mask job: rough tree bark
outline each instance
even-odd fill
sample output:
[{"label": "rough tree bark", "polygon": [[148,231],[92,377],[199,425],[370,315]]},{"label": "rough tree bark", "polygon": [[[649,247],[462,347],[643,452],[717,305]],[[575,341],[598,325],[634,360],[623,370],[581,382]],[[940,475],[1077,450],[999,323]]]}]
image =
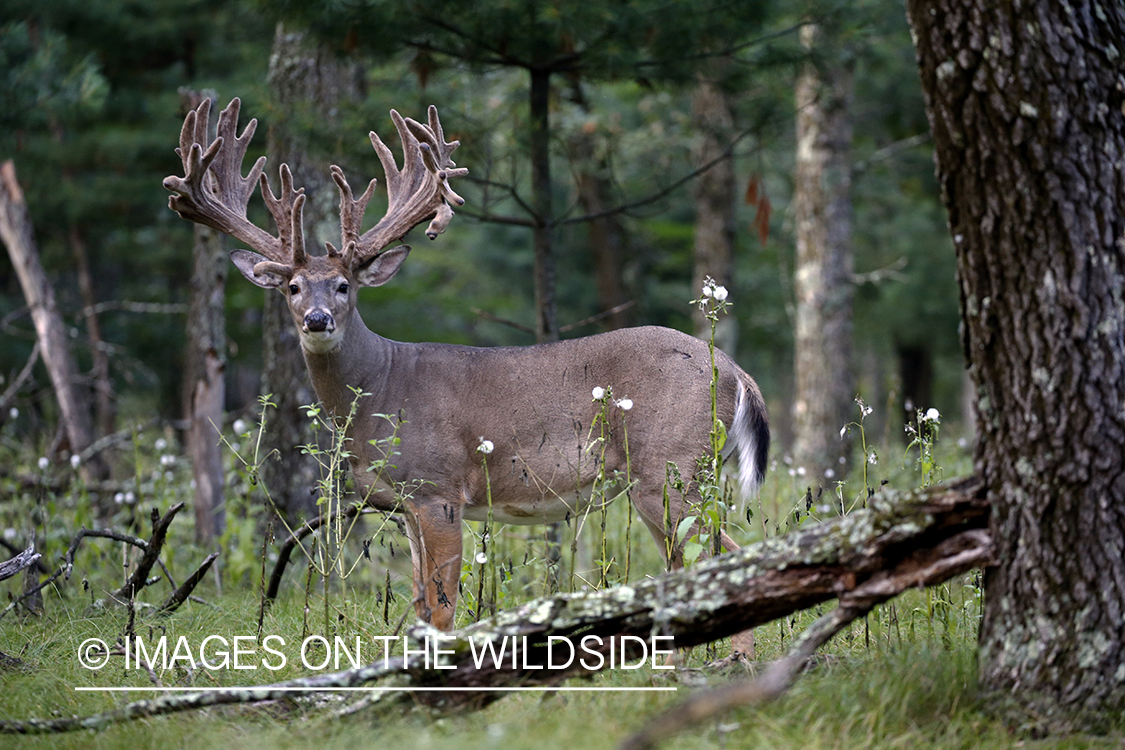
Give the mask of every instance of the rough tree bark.
[{"label": "rough tree bark", "polygon": [[[73,454],[79,455],[93,443],[93,430],[89,403],[80,396],[75,385],[77,370],[70,348],[65,326],[57,309],[53,290],[40,263],[27,206],[11,160],[0,164],[0,236],[7,247],[30,310],[40,347],[40,352],[53,386],[59,406],[61,420]],[[86,479],[105,479],[109,470],[99,456],[95,455],[81,465],[80,470]]]},{"label": "rough tree bark", "polygon": [[[796,302],[795,339],[794,460],[808,470],[812,482],[825,482],[825,471],[840,472],[839,457],[848,457],[848,444],[840,440],[840,429],[853,418],[852,332],[853,258],[851,243],[851,102],[853,86],[851,61],[843,56],[831,64],[807,62],[796,85],[797,135],[794,205],[797,255],[794,281]],[[802,44],[812,55],[835,46],[823,42],[817,25],[806,24],[800,32]]]},{"label": "rough tree bark", "polygon": [[995,3],[970,0],[911,1],[908,6],[935,149],[937,172],[957,254],[963,345],[977,397],[975,464],[994,507],[991,526],[1000,562],[984,574],[985,606],[980,635],[980,684],[994,707],[1014,723],[1034,730],[1103,727],[1125,708],[1125,350],[1125,114],[1125,74],[1125,5],[1100,1]]},{"label": "rough tree bark", "polygon": [[[188,423],[186,450],[191,461],[194,483],[193,504],[196,543],[210,548],[225,529],[223,468],[219,437],[221,433],[225,395],[226,342],[225,319],[225,288],[227,276],[227,256],[221,234],[197,223],[194,227],[193,266],[187,322],[187,351],[184,381],[183,410]],[[181,91],[185,111],[196,108],[209,93]],[[219,108],[212,103],[211,113],[217,113]]]},{"label": "rough tree bark", "polygon": [[[729,157],[720,160],[697,177],[693,186],[693,196],[695,208],[693,294],[699,295],[708,277],[731,290],[733,283],[733,260],[735,241],[735,211],[736,189],[733,159]],[[696,134],[692,149],[692,160],[697,169],[722,157],[734,137],[734,122],[728,96],[714,79],[700,77],[692,93],[692,119]],[[734,357],[737,342],[737,321],[733,315],[723,315],[717,323],[716,346]],[[710,339],[711,323],[698,308],[693,313],[694,332],[698,338]]]},{"label": "rough tree bark", "polygon": [[[288,163],[296,185],[305,187],[304,223],[307,249],[312,253],[327,240],[339,244],[338,193],[329,171],[329,159],[316,153],[308,131],[299,124],[315,113],[320,130],[334,118],[339,102],[356,91],[354,68],[342,63],[330,50],[308,38],[305,33],[278,23],[267,79],[276,108],[269,127],[267,148],[270,178],[276,189],[279,164]],[[269,410],[262,440],[275,455],[262,466],[262,479],[278,507],[291,524],[316,514],[314,488],[319,471],[312,456],[303,455],[298,446],[315,441],[301,407],[316,401],[304,363],[299,340],[283,294],[267,292],[263,322],[264,346],[262,392],[270,395],[277,408]]]}]

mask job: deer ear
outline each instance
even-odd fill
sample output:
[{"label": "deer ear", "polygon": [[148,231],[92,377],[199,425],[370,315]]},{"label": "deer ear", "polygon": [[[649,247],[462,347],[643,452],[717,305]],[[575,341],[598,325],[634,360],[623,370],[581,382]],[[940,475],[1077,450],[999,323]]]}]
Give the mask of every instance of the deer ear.
[{"label": "deer ear", "polygon": [[385,251],[356,267],[354,272],[356,280],[363,286],[376,287],[387,283],[398,271],[410,250],[410,246],[402,245]]},{"label": "deer ear", "polygon": [[232,261],[245,278],[256,285],[263,288],[277,288],[286,283],[293,270],[292,267],[270,261],[263,256],[253,252],[241,249],[232,251],[229,256]]}]

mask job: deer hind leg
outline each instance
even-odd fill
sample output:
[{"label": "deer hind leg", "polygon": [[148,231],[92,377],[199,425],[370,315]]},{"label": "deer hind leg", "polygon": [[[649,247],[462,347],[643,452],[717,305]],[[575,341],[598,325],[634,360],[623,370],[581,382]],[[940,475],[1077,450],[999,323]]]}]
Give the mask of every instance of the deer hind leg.
[{"label": "deer hind leg", "polygon": [[[674,569],[683,568],[683,549],[686,542],[699,534],[702,527],[698,518],[701,499],[697,491],[691,490],[685,496],[669,486],[666,492],[662,476],[660,483],[641,481],[634,496],[634,505],[656,543],[663,558]],[[720,531],[720,545],[722,550],[733,551],[740,548],[724,531]],[[677,534],[680,525],[688,516],[696,516],[697,520],[683,533]],[[708,540],[700,557],[710,557],[713,549],[713,542]]]},{"label": "deer hind leg", "polygon": [[[685,517],[698,514],[698,510],[692,508],[692,504],[700,502],[698,494],[688,496],[689,502],[679,493],[669,488],[667,503],[664,498],[664,481],[659,484],[641,482],[634,500],[635,507],[656,543],[662,557],[671,569],[683,568],[683,551],[684,543],[700,532],[700,522],[696,520],[681,538],[677,538],[677,529]],[[742,657],[753,660],[756,652],[754,633],[752,629],[732,635],[732,660]],[[740,549],[725,531],[720,531],[721,548],[728,552]],[[669,657],[669,663],[684,662],[689,649]],[[700,557],[711,557],[712,543],[707,543]]]},{"label": "deer hind leg", "polygon": [[444,502],[432,497],[431,499],[411,502],[406,517],[413,567],[413,603],[418,617],[444,631],[452,630],[454,620],[462,558],[462,513],[460,504]]}]

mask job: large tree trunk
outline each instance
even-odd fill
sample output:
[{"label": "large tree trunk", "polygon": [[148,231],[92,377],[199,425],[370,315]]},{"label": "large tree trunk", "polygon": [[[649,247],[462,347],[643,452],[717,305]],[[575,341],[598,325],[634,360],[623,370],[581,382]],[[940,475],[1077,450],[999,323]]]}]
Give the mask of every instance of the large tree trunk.
[{"label": "large tree trunk", "polygon": [[[696,132],[692,152],[693,161],[697,169],[720,158],[696,179],[693,188],[695,211],[693,295],[699,295],[708,276],[729,289],[733,284],[733,254],[735,243],[735,180],[733,160],[729,157],[722,158],[733,138],[733,117],[728,96],[715,81],[703,77],[696,85],[692,95],[692,120]],[[716,346],[734,357],[737,342],[737,324],[734,315],[723,315],[718,322],[716,330]],[[711,335],[710,322],[700,309],[692,311],[695,336],[706,339]]]},{"label": "large tree trunk", "polygon": [[[40,346],[41,355],[52,383],[59,406],[60,416],[72,454],[79,455],[93,443],[93,432],[89,402],[81,397],[75,385],[77,369],[71,352],[65,326],[57,309],[53,290],[40,263],[27,206],[11,160],[0,164],[0,236],[6,245],[29,307]],[[93,455],[79,467],[85,479],[103,479],[108,476],[108,469],[99,456]]]},{"label": "large tree trunk", "polygon": [[1125,367],[1125,166],[1125,124],[1121,58],[1125,36],[1125,6],[1116,1],[990,3],[968,0],[911,1],[909,8],[935,149],[938,176],[957,254],[964,348],[978,399],[976,465],[994,508],[991,525],[1000,561],[985,572],[985,608],[980,634],[980,683],[993,704],[1016,722],[1036,728],[1103,726],[1125,708]]},{"label": "large tree trunk", "polygon": [[[354,93],[354,76],[351,67],[343,65],[330,50],[307,38],[305,33],[277,25],[267,80],[276,108],[268,133],[268,162],[275,187],[279,165],[287,162],[293,174],[294,184],[305,188],[304,222],[307,248],[312,253],[327,240],[339,244],[338,193],[329,173],[330,159],[314,152],[306,125],[314,113],[320,132],[332,119],[340,100]],[[304,455],[298,446],[315,442],[301,407],[317,400],[308,378],[299,341],[284,295],[267,292],[263,323],[264,350],[262,392],[271,395],[276,408],[268,412],[263,442],[276,456],[263,466],[262,478],[279,510],[291,521],[316,514],[314,487],[319,469],[313,456]]]},{"label": "large tree trunk", "polygon": [[[835,65],[807,63],[797,83],[797,146],[794,202],[797,259],[795,273],[796,321],[795,339],[794,460],[809,471],[812,483],[825,481],[826,471],[839,472],[839,458],[848,456],[848,444],[841,440],[840,429],[853,418],[852,319],[851,174],[850,148],[852,133],[850,106],[853,86],[850,60],[841,60]],[[815,53],[821,43],[816,25],[803,26],[800,37],[805,48]]]},{"label": "large tree trunk", "polygon": [[[194,228],[193,264],[187,325],[187,351],[184,381],[184,412],[188,425],[186,447],[193,471],[193,507],[195,518],[195,539],[201,546],[212,547],[225,528],[224,481],[220,443],[225,395],[226,341],[225,320],[225,288],[227,276],[227,256],[221,234],[197,223]],[[195,109],[208,94],[183,92],[184,109]],[[217,114],[218,108],[212,105],[211,112]]]}]

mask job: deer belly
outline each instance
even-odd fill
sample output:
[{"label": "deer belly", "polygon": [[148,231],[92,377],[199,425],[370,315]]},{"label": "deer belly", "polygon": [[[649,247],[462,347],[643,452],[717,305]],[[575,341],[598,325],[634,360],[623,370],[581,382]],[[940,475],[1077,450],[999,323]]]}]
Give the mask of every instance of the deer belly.
[{"label": "deer belly", "polygon": [[[616,492],[606,496],[596,495],[588,487],[579,492],[532,497],[508,498],[494,498],[492,509],[492,519],[501,523],[519,525],[531,525],[557,522],[579,517],[601,508],[615,499]],[[475,498],[463,509],[463,518],[474,521],[487,521],[489,516],[488,498]]]}]

